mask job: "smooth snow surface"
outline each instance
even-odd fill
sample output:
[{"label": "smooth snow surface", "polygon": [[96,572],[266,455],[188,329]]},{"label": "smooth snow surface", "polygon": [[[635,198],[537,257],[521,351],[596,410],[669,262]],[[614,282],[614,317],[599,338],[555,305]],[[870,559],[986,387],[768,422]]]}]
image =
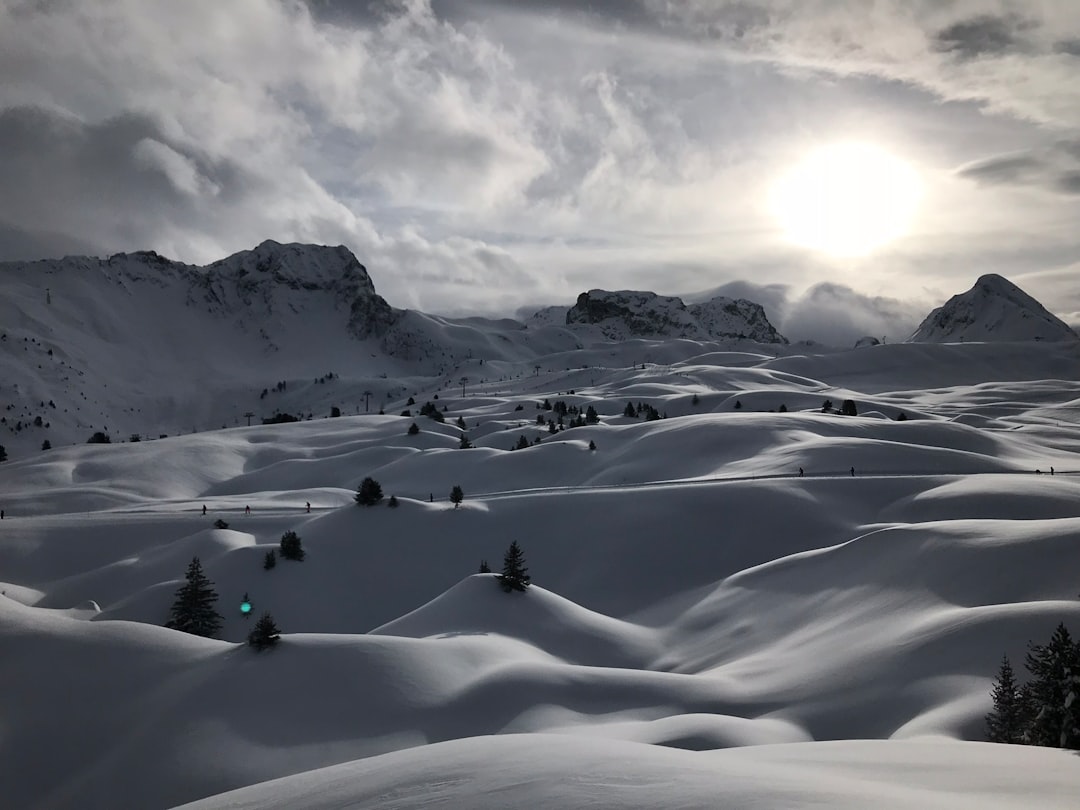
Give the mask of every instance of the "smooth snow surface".
[{"label": "smooth snow surface", "polygon": [[[1060,621],[1080,633],[1080,350],[1075,342],[876,345],[835,353],[682,340],[606,342],[553,326],[511,325],[406,313],[385,333],[414,343],[332,337],[352,317],[324,286],[272,301],[274,328],[308,344],[214,343],[235,327],[198,306],[170,310],[165,287],[157,313],[118,309],[133,279],[122,274],[67,327],[38,304],[4,342],[5,394],[56,403],[56,427],[18,430],[0,477],[0,806],[16,808],[199,808],[596,807],[1074,808],[1080,791],[1080,761],[1068,752],[982,744],[991,683],[1003,652],[1020,668],[1028,640],[1044,641]],[[317,417],[292,424],[235,426],[140,442],[83,445],[89,421],[71,414],[82,393],[152,437],[198,410],[214,420],[264,406]],[[215,584],[224,621],[221,641],[197,638],[162,627],[193,555]],[[56,346],[86,354],[78,388],[57,387],[44,369],[46,319]],[[242,644],[252,624],[238,610],[245,593],[284,633],[279,647],[260,653]],[[534,585],[525,593],[504,593],[496,575],[512,539],[522,547]],[[596,409],[599,423],[550,433],[543,401]],[[263,570],[263,559],[288,529],[301,535],[307,559]],[[400,506],[357,507],[352,495],[369,474]],[[164,348],[166,326],[192,323],[189,351]],[[647,404],[666,417],[653,421],[623,415],[628,403]],[[417,413],[428,400],[447,410],[442,425]],[[124,346],[113,356],[98,342],[112,328]],[[851,398],[860,416],[821,411]],[[365,390],[387,413],[363,412]],[[260,389],[287,378],[288,388],[259,397]],[[466,494],[458,509],[447,497],[456,483]],[[460,416],[474,449],[460,450]],[[50,451],[37,450],[42,435],[59,437]],[[138,374],[156,357],[144,389]],[[485,559],[496,574],[476,574]]]}]

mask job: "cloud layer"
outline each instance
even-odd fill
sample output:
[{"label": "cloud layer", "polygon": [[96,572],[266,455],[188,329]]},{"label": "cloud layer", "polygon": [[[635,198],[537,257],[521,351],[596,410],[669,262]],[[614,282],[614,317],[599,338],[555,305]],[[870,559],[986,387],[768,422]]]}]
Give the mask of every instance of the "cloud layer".
[{"label": "cloud layer", "polygon": [[[356,252],[392,303],[443,312],[508,312],[526,301],[568,301],[585,287],[640,287],[678,294],[748,278],[787,289],[785,316],[802,336],[845,342],[853,333],[890,334],[910,318],[910,306],[935,304],[989,270],[1031,279],[1029,290],[1063,312],[1080,312],[1080,294],[1059,275],[1035,273],[1072,264],[1080,244],[1073,225],[1080,214],[1080,87],[1080,18],[1070,0],[1031,4],[1001,0],[834,2],[830,0],[642,0],[595,3],[421,0],[354,3],[341,0],[109,1],[0,1],[0,259],[149,248],[182,260],[205,262],[269,238],[346,244]],[[927,190],[923,216],[911,236],[863,262],[843,264],[793,248],[767,212],[766,191],[783,171],[816,145],[852,136],[894,150],[919,169]]]}]

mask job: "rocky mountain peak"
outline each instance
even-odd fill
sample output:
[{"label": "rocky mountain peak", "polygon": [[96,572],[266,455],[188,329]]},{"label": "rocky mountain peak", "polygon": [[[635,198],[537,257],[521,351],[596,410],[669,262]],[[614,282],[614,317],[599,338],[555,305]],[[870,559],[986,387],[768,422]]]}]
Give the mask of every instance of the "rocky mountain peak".
[{"label": "rocky mountain peak", "polygon": [[932,311],[910,338],[909,342],[934,342],[991,341],[1002,342],[1036,340],[1057,341],[1077,340],[1078,336],[1069,326],[1045,309],[1043,305],[1006,278],[996,274],[987,274],[980,277],[969,291],[953,296],[942,306]]}]

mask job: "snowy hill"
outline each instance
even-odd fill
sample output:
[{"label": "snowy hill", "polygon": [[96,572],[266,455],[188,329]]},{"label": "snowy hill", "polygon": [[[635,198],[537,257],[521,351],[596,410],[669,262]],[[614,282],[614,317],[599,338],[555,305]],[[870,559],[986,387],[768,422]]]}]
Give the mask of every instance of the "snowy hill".
[{"label": "snowy hill", "polygon": [[461,378],[489,386],[544,369],[681,360],[719,346],[705,345],[738,333],[768,342],[777,338],[755,304],[717,300],[688,309],[677,303],[696,342],[659,341],[655,329],[642,341],[615,346],[601,328],[567,326],[565,313],[524,323],[509,319],[447,318],[393,308],[377,294],[368,272],[346,248],[267,242],[204,267],[187,266],[148,252],[116,255],[106,259],[75,257],[49,261],[0,263],[0,440],[13,459],[39,452],[45,441],[55,447],[85,442],[99,430],[118,442],[136,434],[143,439],[242,425],[280,412],[298,416],[376,412],[433,388],[432,393],[459,385]]},{"label": "snowy hill", "polygon": [[[4,806],[58,810],[277,807],[606,807],[1073,808],[1080,778],[1069,752],[983,743],[993,678],[1003,653],[1020,669],[1030,641],[1044,642],[1059,622],[1079,632],[1080,346],[1074,341],[906,343],[823,353],[813,346],[689,337],[608,339],[602,329],[627,327],[622,315],[567,326],[553,309],[540,321],[453,319],[386,308],[347,251],[266,244],[212,270],[177,266],[146,254],[48,268],[47,300],[35,264],[0,271],[7,341],[0,341],[9,461],[0,464],[0,782]],[[218,596],[219,639],[198,638],[163,627],[192,557],[198,557]],[[650,328],[706,330],[704,311],[649,294],[619,302]],[[504,593],[492,574],[511,540],[521,545],[534,584],[526,593]],[[282,628],[281,644],[261,653],[244,644],[253,621],[239,610],[244,596]],[[112,433],[188,426],[163,440],[85,444],[107,415]],[[289,530],[301,536],[306,559],[263,566]],[[379,480],[387,500],[362,508],[353,498],[365,476]],[[305,415],[297,423],[259,424],[273,410]],[[730,328],[721,302],[712,331]],[[859,415],[836,412],[849,399]]]},{"label": "snowy hill", "polygon": [[1037,301],[1008,280],[996,274],[988,274],[979,278],[970,290],[952,297],[942,306],[932,311],[909,339],[910,342],[931,343],[988,341],[1003,342],[1034,340],[1053,342],[1062,341],[1074,341],[1080,338],[1069,326],[1048,311]]},{"label": "snowy hill", "polygon": [[[590,290],[579,295],[576,304],[566,312],[566,325],[571,326],[581,324],[596,325],[604,335],[613,340],[624,340],[631,337],[651,337],[684,338],[699,340],[751,340],[761,343],[788,343],[769,322],[761,306],[752,302],[719,297],[688,306],[679,298],[659,295],[651,292]],[[550,310],[543,310],[533,317],[542,321],[550,316]]]}]

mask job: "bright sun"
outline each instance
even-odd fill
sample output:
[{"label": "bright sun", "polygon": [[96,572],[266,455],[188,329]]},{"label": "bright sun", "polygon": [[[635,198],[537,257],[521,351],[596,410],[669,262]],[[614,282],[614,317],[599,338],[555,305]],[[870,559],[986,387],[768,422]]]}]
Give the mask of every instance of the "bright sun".
[{"label": "bright sun", "polygon": [[798,244],[838,256],[865,256],[906,233],[921,195],[921,185],[914,169],[907,163],[879,148],[859,143],[840,143],[817,150],[777,182],[771,192],[770,207],[790,240]]}]

